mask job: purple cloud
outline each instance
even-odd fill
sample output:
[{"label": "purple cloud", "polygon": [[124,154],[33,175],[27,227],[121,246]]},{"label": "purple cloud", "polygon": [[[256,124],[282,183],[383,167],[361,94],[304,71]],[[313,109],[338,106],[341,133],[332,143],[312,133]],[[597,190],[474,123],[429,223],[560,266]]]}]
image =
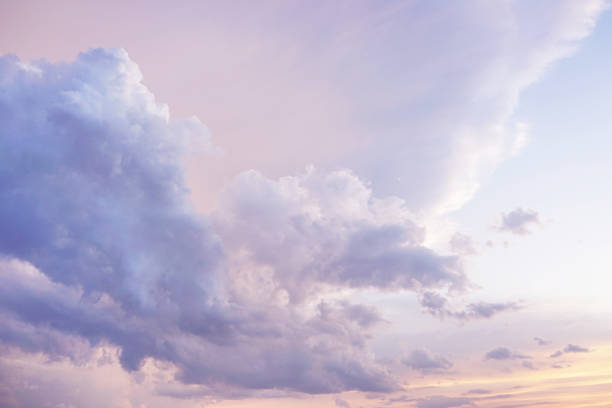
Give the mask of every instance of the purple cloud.
[{"label": "purple cloud", "polygon": [[407,358],[402,359],[402,363],[411,368],[425,374],[434,374],[443,372],[449,370],[453,365],[450,361],[440,356],[431,355],[430,353],[424,350],[414,350]]},{"label": "purple cloud", "polygon": [[548,357],[553,358],[557,358],[561,356],[566,353],[586,353],[592,351],[587,348],[577,345],[572,344],[568,344],[563,350],[558,350],[553,353]]},{"label": "purple cloud", "polygon": [[581,346],[572,344],[568,344],[563,350],[563,352],[568,353],[585,353],[590,351],[589,349]]},{"label": "purple cloud", "polygon": [[508,347],[499,347],[490,351],[485,354],[485,359],[489,360],[493,359],[494,360],[505,360],[526,359],[530,359],[530,356],[511,351]]},{"label": "purple cloud", "polygon": [[433,396],[425,399],[418,400],[416,404],[416,408],[441,408],[464,407],[476,407],[475,401],[469,398],[459,397]]},{"label": "purple cloud", "polygon": [[502,213],[502,220],[500,226],[498,227],[499,231],[503,231],[510,232],[514,234],[523,235],[532,233],[528,228],[532,225],[537,225],[541,224],[538,212],[529,209],[525,210],[521,208],[517,208],[509,213]]},{"label": "purple cloud", "polygon": [[[157,104],[152,94],[141,83],[140,71],[123,50],[96,49],[82,54],[73,63],[53,64],[42,61],[28,66],[11,56],[0,58],[0,120],[4,132],[0,142],[0,221],[6,233],[0,237],[0,251],[5,259],[0,270],[1,339],[29,351],[87,359],[87,348],[109,343],[120,348],[120,362],[127,371],[138,370],[147,356],[175,365],[178,379],[186,383],[222,384],[249,389],[280,388],[315,393],[349,390],[388,391],[396,388],[395,381],[384,368],[365,356],[368,331],[380,319],[374,308],[346,303],[322,305],[313,315],[300,308],[288,308],[277,299],[265,297],[254,303],[240,294],[229,270],[224,245],[209,221],[192,210],[184,180],[183,158],[187,146],[210,146],[206,129],[197,119],[170,120],[166,106]],[[445,258],[425,249],[414,257],[432,264],[430,283],[462,281],[463,272],[445,266]],[[354,239],[394,240],[419,234],[413,223],[390,228],[373,226]],[[358,279],[365,285],[385,284],[385,277],[363,276]],[[398,264],[387,285],[401,277]],[[343,285],[351,281],[338,275],[336,283]],[[390,270],[396,260],[388,259]]]},{"label": "purple cloud", "polygon": [[516,302],[495,303],[483,302],[473,303],[469,304],[462,309],[457,310],[450,305],[447,298],[433,291],[426,291],[420,294],[420,303],[428,313],[441,318],[449,317],[461,320],[467,320],[489,318],[500,312],[520,310],[521,305]]},{"label": "purple cloud", "polygon": [[551,344],[551,342],[542,338],[538,337],[534,337],[533,339],[539,346],[543,346]]},{"label": "purple cloud", "polygon": [[474,241],[470,236],[456,232],[451,238],[449,243],[452,252],[457,254],[466,256],[469,255],[473,255],[477,253]]}]

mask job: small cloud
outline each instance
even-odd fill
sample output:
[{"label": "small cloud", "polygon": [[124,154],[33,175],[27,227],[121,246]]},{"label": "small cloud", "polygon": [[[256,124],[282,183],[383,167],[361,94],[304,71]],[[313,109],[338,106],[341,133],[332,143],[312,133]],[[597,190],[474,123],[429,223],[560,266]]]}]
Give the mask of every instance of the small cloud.
[{"label": "small cloud", "polygon": [[410,355],[402,360],[402,363],[411,368],[425,374],[435,374],[450,369],[453,365],[450,361],[440,356],[435,356],[424,350],[414,350]]},{"label": "small cloud", "polygon": [[472,389],[468,391],[467,394],[470,394],[475,395],[473,394],[479,395],[483,395],[490,394],[491,392],[490,390],[484,389]]},{"label": "small cloud", "polygon": [[542,338],[538,337],[534,337],[533,339],[539,346],[543,346],[551,344],[551,342]]},{"label": "small cloud", "polygon": [[585,348],[578,345],[569,344],[562,350],[566,353],[585,353],[591,351],[587,348]]},{"label": "small cloud", "polygon": [[451,251],[456,254],[461,255],[467,256],[476,254],[477,252],[474,241],[470,236],[457,232],[451,238],[449,242]]},{"label": "small cloud", "polygon": [[441,396],[433,396],[428,398],[418,400],[416,404],[416,408],[441,408],[464,407],[472,407],[476,406],[471,398],[457,398]]},{"label": "small cloud", "polygon": [[531,361],[523,361],[521,364],[522,366],[531,370],[537,370],[537,369]]},{"label": "small cloud", "polygon": [[490,351],[485,354],[485,360],[505,360],[526,359],[530,359],[530,356],[511,351],[509,348],[503,347],[499,347]]},{"label": "small cloud", "polygon": [[343,408],[350,408],[350,404],[346,401],[340,398],[336,398],[335,401],[336,406]]},{"label": "small cloud", "polygon": [[561,356],[565,353],[586,353],[591,351],[587,348],[577,345],[572,344],[568,344],[563,350],[559,350],[555,352],[548,357],[552,358],[556,358]]},{"label": "small cloud", "polygon": [[501,312],[508,311],[515,311],[521,309],[521,305],[516,302],[493,303],[485,302],[470,303],[462,310],[457,310],[451,306],[446,298],[438,293],[431,291],[421,292],[420,302],[427,312],[435,316],[442,318],[446,317],[455,318],[461,320],[470,320],[475,319],[490,318]]},{"label": "small cloud", "polygon": [[523,235],[530,234],[529,226],[534,225],[540,225],[540,220],[538,212],[530,209],[523,209],[519,207],[508,213],[502,213],[502,218],[501,223],[497,228],[499,231],[508,232],[519,235]]}]

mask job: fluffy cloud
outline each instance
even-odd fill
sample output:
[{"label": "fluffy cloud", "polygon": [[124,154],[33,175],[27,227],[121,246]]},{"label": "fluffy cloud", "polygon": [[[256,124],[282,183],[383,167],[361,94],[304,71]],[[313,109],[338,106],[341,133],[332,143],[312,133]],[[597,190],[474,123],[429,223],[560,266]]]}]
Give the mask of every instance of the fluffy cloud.
[{"label": "fluffy cloud", "polygon": [[[453,256],[442,256],[424,246],[425,230],[419,227],[401,199],[393,197],[382,199],[374,197],[370,188],[347,169],[324,174],[311,168],[301,175],[271,180],[254,171],[245,172],[228,188],[214,217],[216,230],[222,238],[234,265],[235,273],[262,271],[256,279],[262,280],[268,277],[268,284],[259,287],[271,287],[277,296],[285,295],[290,303],[298,303],[326,288],[350,287],[355,288],[376,288],[384,290],[419,290],[428,288],[462,290],[467,282],[460,258]],[[245,282],[254,277],[242,277],[233,281]]]},{"label": "fluffy cloud", "polygon": [[[123,50],[94,50],[80,55],[75,62],[64,64],[24,63],[11,56],[0,58],[0,118],[3,133],[0,142],[0,220],[5,232],[0,239],[0,251],[4,259],[0,265],[2,340],[31,351],[42,351],[52,356],[68,355],[75,361],[86,358],[89,347],[110,344],[121,348],[121,366],[130,371],[139,369],[147,357],[173,363],[180,381],[251,388],[284,388],[316,393],[357,389],[388,392],[397,386],[388,372],[374,363],[366,348],[368,330],[381,320],[375,309],[346,302],[321,304],[315,308],[283,308],[267,298],[254,304],[249,296],[241,296],[226,269],[223,246],[206,219],[196,214],[191,207],[181,165],[187,146],[209,146],[205,127],[197,119],[170,121],[167,108],[156,103],[152,94],[142,85],[140,71]],[[460,283],[463,275],[453,258],[445,259],[423,248],[415,259],[433,264],[421,277],[428,285]],[[396,231],[365,230],[349,244],[365,246],[370,234],[390,242],[418,237],[420,231],[411,224]],[[392,285],[402,278],[399,270],[367,276],[367,269],[362,276],[355,275],[356,285]],[[329,283],[350,286],[351,274],[345,270]],[[337,259],[350,266],[349,254]],[[369,255],[376,261],[379,247]],[[288,275],[287,283],[301,278]],[[331,190],[329,200],[336,200]]]},{"label": "fluffy cloud", "polygon": [[440,356],[434,356],[424,350],[414,350],[410,355],[402,360],[405,365],[413,369],[421,372],[425,374],[433,374],[443,372],[451,368],[453,365],[450,361]]},{"label": "fluffy cloud", "polygon": [[510,232],[514,234],[523,235],[531,233],[529,229],[530,226],[540,224],[540,220],[538,212],[529,209],[525,210],[521,208],[517,208],[509,213],[503,213],[501,223],[498,228],[501,231]]}]

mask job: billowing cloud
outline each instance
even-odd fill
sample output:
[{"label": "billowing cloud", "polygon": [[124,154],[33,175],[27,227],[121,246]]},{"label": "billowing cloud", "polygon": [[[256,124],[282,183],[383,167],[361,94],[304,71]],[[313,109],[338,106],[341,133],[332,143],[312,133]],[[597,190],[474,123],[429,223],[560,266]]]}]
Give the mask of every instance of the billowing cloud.
[{"label": "billowing cloud", "polygon": [[[94,50],[80,55],[74,63],[52,64],[42,61],[28,65],[11,56],[0,59],[0,117],[3,132],[0,141],[0,220],[6,233],[0,237],[0,251],[4,259],[0,265],[2,340],[27,350],[86,359],[89,347],[108,344],[121,348],[121,365],[129,371],[138,370],[147,356],[175,365],[178,379],[186,383],[218,384],[252,389],[283,388],[315,393],[356,389],[385,392],[396,387],[393,377],[375,362],[366,348],[368,330],[381,320],[375,309],[346,302],[320,304],[316,309],[286,308],[267,298],[254,303],[248,296],[242,296],[226,271],[228,261],[222,243],[205,218],[196,214],[191,207],[181,165],[186,147],[209,145],[206,129],[197,119],[170,121],[167,108],[156,103],[152,94],[142,85],[140,71],[123,50]],[[422,281],[429,285],[459,284],[464,278],[456,259],[441,257],[424,248],[416,249],[415,262],[423,261]],[[366,229],[346,242],[358,246],[368,239],[397,242],[395,250],[402,253],[399,243],[419,236],[419,229],[412,224],[400,227]],[[398,266],[388,279],[383,271],[353,277],[358,284],[389,286],[403,279]],[[329,283],[351,286],[351,275],[347,269]],[[350,265],[350,250],[337,262]],[[413,265],[413,274],[418,277],[419,265]],[[392,270],[395,259],[390,255],[389,264]],[[379,255],[373,248],[374,264]],[[412,254],[398,256],[413,260]],[[331,190],[329,200],[336,200]]]},{"label": "billowing cloud", "polygon": [[453,365],[450,361],[441,356],[432,355],[425,350],[414,350],[411,354],[402,360],[402,363],[411,368],[425,374],[433,374],[443,372],[450,369]]},{"label": "billowing cloud", "polygon": [[[417,224],[401,199],[394,197],[382,199],[374,197],[370,188],[350,171],[342,170],[329,173],[322,173],[310,168],[304,174],[272,180],[254,171],[245,172],[228,188],[214,217],[215,226],[231,256],[237,273],[261,271],[261,276],[269,276],[269,283],[278,295],[285,295],[290,303],[299,303],[312,294],[326,288],[348,287],[357,288],[376,288],[384,290],[419,290],[429,288],[463,290],[467,282],[460,258],[456,256],[442,256],[423,245],[425,230]],[[237,281],[246,282],[249,277],[241,276]]]},{"label": "billowing cloud", "polygon": [[498,347],[490,351],[485,354],[485,359],[490,360],[505,360],[526,359],[530,359],[530,356],[515,352],[506,347]]},{"label": "billowing cloud", "polygon": [[501,231],[510,232],[514,234],[523,235],[531,233],[529,229],[530,226],[540,224],[540,220],[538,212],[528,209],[523,209],[519,207],[508,213],[503,213],[501,223],[498,228]]}]

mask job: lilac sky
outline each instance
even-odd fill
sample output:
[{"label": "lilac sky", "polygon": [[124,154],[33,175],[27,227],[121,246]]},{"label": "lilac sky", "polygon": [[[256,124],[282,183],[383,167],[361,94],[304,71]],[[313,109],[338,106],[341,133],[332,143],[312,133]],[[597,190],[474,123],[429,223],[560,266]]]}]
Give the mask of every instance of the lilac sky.
[{"label": "lilac sky", "polygon": [[612,399],[612,362],[610,222],[610,138],[612,17],[604,0],[394,1],[133,1],[25,1],[0,1],[0,407],[319,407],[328,408],[606,407]]}]

